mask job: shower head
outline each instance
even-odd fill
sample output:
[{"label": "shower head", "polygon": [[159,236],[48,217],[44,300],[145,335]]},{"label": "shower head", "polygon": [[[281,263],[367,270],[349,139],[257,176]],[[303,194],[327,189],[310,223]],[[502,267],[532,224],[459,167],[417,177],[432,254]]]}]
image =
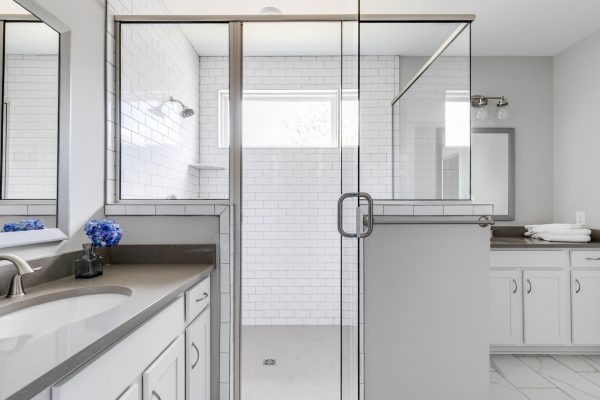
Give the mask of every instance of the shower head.
[{"label": "shower head", "polygon": [[171,96],[170,98],[170,102],[174,102],[179,104],[182,108],[182,111],[178,113],[179,116],[183,118],[187,118],[193,116],[195,112],[192,108],[185,106],[185,104]]}]

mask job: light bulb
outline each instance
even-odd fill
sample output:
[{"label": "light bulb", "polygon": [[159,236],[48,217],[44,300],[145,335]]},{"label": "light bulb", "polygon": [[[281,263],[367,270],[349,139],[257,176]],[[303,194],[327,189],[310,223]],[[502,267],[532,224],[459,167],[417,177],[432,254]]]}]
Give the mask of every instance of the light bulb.
[{"label": "light bulb", "polygon": [[502,121],[506,121],[510,120],[510,113],[509,106],[503,106],[501,107],[497,107],[496,118],[496,120],[500,122]]},{"label": "light bulb", "polygon": [[484,122],[489,120],[490,119],[490,115],[488,110],[486,106],[482,107],[475,108],[474,117],[475,120],[479,122]]}]

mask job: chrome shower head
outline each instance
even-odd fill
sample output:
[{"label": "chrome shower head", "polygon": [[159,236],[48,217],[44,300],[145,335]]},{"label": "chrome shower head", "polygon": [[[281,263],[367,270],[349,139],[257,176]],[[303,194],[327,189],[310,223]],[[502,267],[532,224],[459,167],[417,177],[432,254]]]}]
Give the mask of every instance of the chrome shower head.
[{"label": "chrome shower head", "polygon": [[193,109],[189,108],[185,108],[178,114],[183,118],[187,118],[193,116],[195,112]]},{"label": "chrome shower head", "polygon": [[174,102],[179,104],[182,108],[182,111],[178,113],[179,116],[183,118],[187,118],[193,116],[195,112],[192,108],[185,106],[185,104],[171,96],[170,98],[170,102]]}]

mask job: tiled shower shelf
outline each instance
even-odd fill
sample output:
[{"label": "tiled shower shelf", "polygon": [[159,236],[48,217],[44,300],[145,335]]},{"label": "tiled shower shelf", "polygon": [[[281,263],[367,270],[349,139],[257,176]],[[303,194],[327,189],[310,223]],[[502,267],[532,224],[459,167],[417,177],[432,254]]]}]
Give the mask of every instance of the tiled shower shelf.
[{"label": "tiled shower shelf", "polygon": [[196,163],[192,163],[194,164],[189,164],[189,167],[192,168],[200,170],[225,170],[225,168],[220,166],[208,164]]}]

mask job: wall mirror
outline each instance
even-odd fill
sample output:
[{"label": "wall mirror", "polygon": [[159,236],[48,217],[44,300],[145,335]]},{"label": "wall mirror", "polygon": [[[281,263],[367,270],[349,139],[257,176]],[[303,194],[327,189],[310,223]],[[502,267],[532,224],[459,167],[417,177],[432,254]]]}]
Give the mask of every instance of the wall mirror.
[{"label": "wall mirror", "polygon": [[59,123],[59,111],[61,107],[60,93],[65,93],[61,84],[61,61],[66,54],[61,54],[61,35],[53,28],[14,2],[2,2],[0,6],[0,37],[2,45],[2,55],[0,64],[2,97],[0,121],[0,247],[7,247],[66,239],[67,228],[59,216],[59,171],[59,149],[61,138],[67,128]]},{"label": "wall mirror", "polygon": [[515,128],[473,128],[471,138],[471,161],[472,165],[471,172],[471,188],[473,202],[480,204],[494,204],[494,220],[515,220]]}]

